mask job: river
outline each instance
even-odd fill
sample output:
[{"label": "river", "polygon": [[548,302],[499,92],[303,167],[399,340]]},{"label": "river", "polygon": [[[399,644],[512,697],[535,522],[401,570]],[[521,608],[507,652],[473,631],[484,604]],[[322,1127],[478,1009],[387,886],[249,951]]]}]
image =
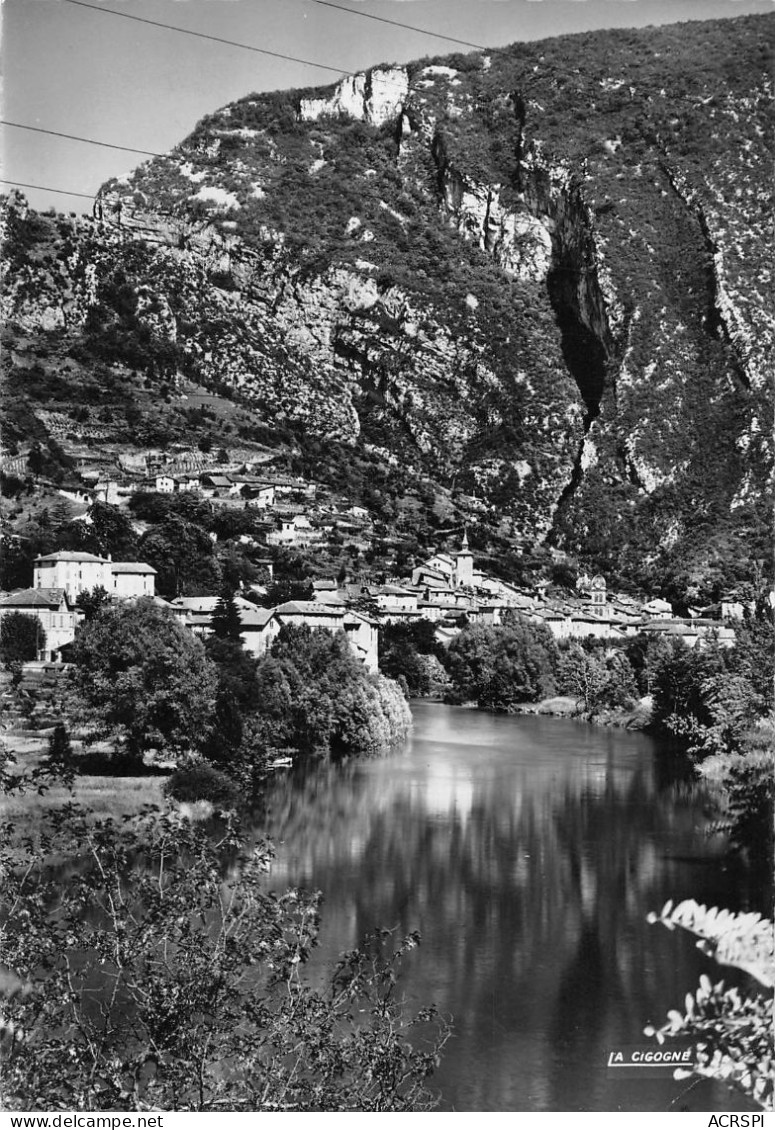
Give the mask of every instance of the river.
[{"label": "river", "polygon": [[413,707],[415,730],[405,747],[382,759],[327,766],[299,778],[278,774],[269,793],[268,830],[279,846],[271,881],[324,891],[320,962],[331,962],[375,926],[420,931],[423,944],[406,959],[401,979],[404,996],[416,1007],[433,1002],[454,1021],[454,1036],[432,1081],[445,1111],[581,1111],[746,1110],[747,1105],[719,1084],[619,1078],[605,1063],[616,1045],[648,1044],[641,1031],[648,1022],[663,1023],[668,1009],[678,1007],[703,972],[718,980],[719,968],[697,951],[689,935],[646,924],[646,915],[672,897],[745,909],[745,887],[722,859],[722,844],[706,837],[707,797],[649,737],[558,719],[496,715],[423,702]]}]

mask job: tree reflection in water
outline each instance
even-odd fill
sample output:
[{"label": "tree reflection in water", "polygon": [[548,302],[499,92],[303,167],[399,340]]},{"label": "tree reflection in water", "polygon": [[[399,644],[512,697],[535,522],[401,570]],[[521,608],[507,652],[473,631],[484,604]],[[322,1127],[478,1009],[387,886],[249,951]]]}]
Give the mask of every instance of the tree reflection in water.
[{"label": "tree reflection in water", "polygon": [[[456,1039],[448,1046],[438,1078],[446,1110],[665,1110],[686,1086],[669,1080],[638,1082],[610,1079],[605,1069],[607,1050],[617,1043],[644,1043],[643,1027],[681,999],[708,965],[689,940],[651,929],[644,921],[669,898],[693,897],[710,904],[745,906],[745,890],[722,860],[722,845],[705,838],[707,793],[687,780],[678,762],[673,774],[648,737],[557,720],[490,715],[424,703],[416,708],[414,737],[405,750],[383,760],[327,766],[300,778],[276,780],[269,798],[268,829],[279,843],[272,881],[322,889],[325,894],[321,962],[355,943],[374,926],[420,929],[424,943],[404,972],[403,991],[415,1003],[432,999],[445,1013],[453,1014]],[[710,1104],[695,1109],[724,1109],[725,1091],[715,1090]],[[708,1084],[689,1099],[708,1104]]]}]

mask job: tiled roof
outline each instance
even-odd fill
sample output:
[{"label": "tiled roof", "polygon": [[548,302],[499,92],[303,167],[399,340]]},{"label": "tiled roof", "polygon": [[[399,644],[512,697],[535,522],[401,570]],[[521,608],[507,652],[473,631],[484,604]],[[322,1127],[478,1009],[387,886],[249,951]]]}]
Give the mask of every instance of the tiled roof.
[{"label": "tiled roof", "polygon": [[175,607],[182,608],[192,612],[203,613],[211,613],[214,609],[220,597],[215,596],[198,596],[196,597],[178,597],[172,602]]},{"label": "tiled roof", "polygon": [[240,623],[243,628],[263,628],[274,617],[274,610],[256,607],[251,609],[240,609]]},{"label": "tiled roof", "polygon": [[275,608],[274,612],[278,615],[299,615],[329,617],[335,616],[344,616],[344,610],[339,608],[314,601],[306,601],[300,600],[287,602]]},{"label": "tiled roof", "polygon": [[0,607],[9,608],[36,607],[59,608],[65,599],[65,590],[60,588],[47,587],[36,589],[28,589],[3,595],[0,599]]},{"label": "tiled roof", "polygon": [[111,572],[115,574],[156,574],[157,571],[147,564],[140,562],[113,562],[111,565]]},{"label": "tiled roof", "polygon": [[90,562],[105,563],[107,559],[95,555],[87,552],[77,551],[59,551],[59,552],[37,557],[34,563],[43,562],[72,561],[83,561]]}]

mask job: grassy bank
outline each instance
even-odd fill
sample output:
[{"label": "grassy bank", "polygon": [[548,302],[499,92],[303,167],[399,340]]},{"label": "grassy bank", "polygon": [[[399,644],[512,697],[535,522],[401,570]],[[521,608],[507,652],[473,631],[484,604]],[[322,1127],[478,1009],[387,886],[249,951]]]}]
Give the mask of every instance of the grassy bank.
[{"label": "grassy bank", "polygon": [[[93,821],[110,817],[118,820],[137,814],[147,805],[164,805],[163,786],[166,778],[161,775],[133,776],[79,775],[74,778],[72,790],[57,782],[46,782],[45,790],[40,794],[34,786],[18,792],[13,792],[0,798],[0,814],[3,820],[13,822],[15,838],[29,837],[38,838],[46,816],[70,804],[80,806]],[[48,746],[48,734],[42,732],[33,736],[17,736],[7,739],[7,747],[16,759],[15,772],[24,777],[40,767]]]}]

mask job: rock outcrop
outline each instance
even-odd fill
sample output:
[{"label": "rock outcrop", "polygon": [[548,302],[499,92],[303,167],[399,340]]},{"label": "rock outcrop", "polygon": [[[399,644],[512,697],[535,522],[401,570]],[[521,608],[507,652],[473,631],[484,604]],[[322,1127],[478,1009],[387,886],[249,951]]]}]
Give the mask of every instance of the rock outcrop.
[{"label": "rock outcrop", "polygon": [[[484,499],[488,514],[521,542],[547,539],[609,567],[636,570],[696,538],[699,521],[706,543],[734,509],[743,523],[767,487],[771,466],[766,383],[773,352],[771,260],[768,251],[771,92],[763,48],[770,20],[747,19],[563,39],[353,75],[329,89],[249,97],[209,116],[175,151],[102,188],[97,219],[74,237],[45,296],[25,264],[4,297],[6,315],[26,331],[46,332],[85,321],[107,271],[131,244],[145,249],[135,316],[155,338],[180,348],[204,383],[236,388],[267,427],[282,425],[327,440],[388,451],[406,467]],[[719,66],[696,67],[700,40],[703,56]],[[727,87],[714,89],[722,61]]]}]

